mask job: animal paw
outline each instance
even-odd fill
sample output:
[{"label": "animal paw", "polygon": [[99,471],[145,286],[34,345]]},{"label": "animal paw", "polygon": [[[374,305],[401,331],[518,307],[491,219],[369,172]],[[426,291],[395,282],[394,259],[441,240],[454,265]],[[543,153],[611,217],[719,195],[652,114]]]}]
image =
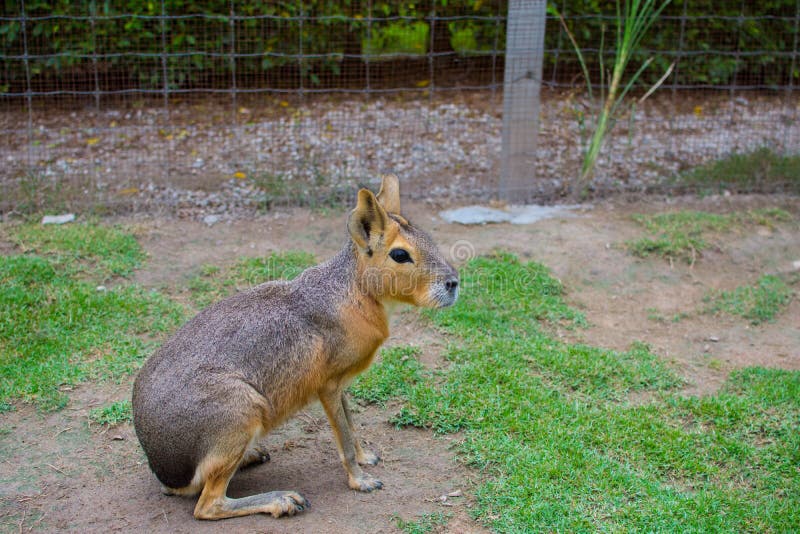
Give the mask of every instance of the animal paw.
[{"label": "animal paw", "polygon": [[281,492],[273,502],[271,506],[271,515],[276,518],[286,515],[292,516],[299,512],[301,512],[310,507],[310,502],[297,492],[286,491],[288,492]]},{"label": "animal paw", "polygon": [[362,465],[377,465],[381,458],[376,454],[370,451],[366,450],[362,450],[359,458],[358,459],[358,463]]},{"label": "animal paw", "polygon": [[262,464],[270,461],[270,456],[265,446],[258,445],[246,451],[240,463],[240,468],[244,468],[249,466]]},{"label": "animal paw", "polygon": [[370,492],[383,487],[383,483],[378,479],[366,473],[362,473],[359,477],[350,477],[349,481],[349,485],[352,489],[363,492]]}]

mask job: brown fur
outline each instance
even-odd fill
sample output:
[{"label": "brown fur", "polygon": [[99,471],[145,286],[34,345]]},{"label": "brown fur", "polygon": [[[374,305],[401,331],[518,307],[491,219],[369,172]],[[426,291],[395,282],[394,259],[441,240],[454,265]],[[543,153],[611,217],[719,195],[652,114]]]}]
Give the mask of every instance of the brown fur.
[{"label": "brown fur", "polygon": [[[399,183],[394,175],[386,175],[377,197],[365,188],[358,192],[357,205],[348,218],[348,240],[341,252],[323,264],[310,268],[291,282],[268,282],[212,305],[187,323],[147,361],[134,383],[133,400],[134,427],[151,466],[167,494],[200,495],[194,514],[199,519],[216,519],[256,513],[291,515],[308,507],[308,502],[296,492],[276,491],[238,499],[226,498],[227,485],[236,470],[249,464],[266,461],[269,456],[255,446],[256,441],[312,400],[319,399],[330,421],[350,488],[366,492],[383,487],[381,482],[361,469],[360,465],[375,465],[379,458],[363,448],[354,435],[354,426],[344,392],[351,379],[367,368],[389,333],[386,304],[393,301],[431,307],[450,306],[457,297],[458,274],[442,257],[430,238],[400,215]],[[412,261],[399,261],[389,253],[401,247]]]}]

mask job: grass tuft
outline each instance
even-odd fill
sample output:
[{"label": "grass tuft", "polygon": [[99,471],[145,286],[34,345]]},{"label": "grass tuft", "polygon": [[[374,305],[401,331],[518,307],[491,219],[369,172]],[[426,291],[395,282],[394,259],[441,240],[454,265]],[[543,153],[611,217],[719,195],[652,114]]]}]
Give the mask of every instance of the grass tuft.
[{"label": "grass tuft", "polygon": [[792,290],[781,278],[775,275],[764,275],[759,278],[753,286],[740,286],[730,291],[721,291],[710,294],[704,299],[708,305],[706,311],[710,313],[725,313],[742,317],[749,320],[753,325],[771,321],[788,305],[792,297]]},{"label": "grass tuft", "polygon": [[678,183],[690,186],[703,193],[719,193],[723,191],[738,193],[769,192],[789,192],[800,193],[800,155],[780,156],[768,148],[764,147],[749,153],[735,154],[725,158],[693,169],[683,174],[677,179]]},{"label": "grass tuft", "polygon": [[380,361],[372,366],[369,372],[356,378],[349,389],[351,394],[358,399],[366,402],[383,406],[388,399],[406,394],[411,388],[423,379],[423,367],[418,359],[420,348],[409,346],[398,346],[382,350]]},{"label": "grass tuft", "polygon": [[247,258],[241,258],[232,266],[224,269],[211,265],[205,265],[201,268],[200,273],[192,278],[188,285],[193,303],[201,309],[236,292],[268,281],[280,279],[292,279],[298,275],[304,270],[316,263],[314,256],[306,252],[293,251],[278,253],[273,253],[265,257]]},{"label": "grass tuft", "polygon": [[67,269],[71,272],[85,272],[97,278],[106,279],[115,276],[128,276],[145,260],[145,254],[133,235],[119,227],[105,226],[94,223],[77,223],[79,224],[56,225],[26,224],[12,230],[12,238],[23,251],[45,257],[52,263],[62,269]]},{"label": "grass tuft", "polygon": [[643,226],[650,236],[628,241],[625,245],[631,254],[640,257],[656,256],[693,263],[710,244],[710,239],[717,234],[730,231],[734,228],[753,224],[770,226],[778,222],[788,221],[792,219],[790,214],[778,208],[765,208],[730,214],[718,214],[696,211],[684,211],[652,215],[638,214],[633,216],[633,220]]},{"label": "grass tuft", "polygon": [[113,426],[124,422],[128,422],[132,420],[132,410],[130,400],[121,400],[102,407],[92,409],[89,414],[89,419],[97,424]]},{"label": "grass tuft", "polygon": [[407,534],[429,534],[439,528],[446,526],[452,514],[440,512],[433,512],[435,513],[423,514],[416,520],[404,520],[396,514],[393,519],[398,529]]}]

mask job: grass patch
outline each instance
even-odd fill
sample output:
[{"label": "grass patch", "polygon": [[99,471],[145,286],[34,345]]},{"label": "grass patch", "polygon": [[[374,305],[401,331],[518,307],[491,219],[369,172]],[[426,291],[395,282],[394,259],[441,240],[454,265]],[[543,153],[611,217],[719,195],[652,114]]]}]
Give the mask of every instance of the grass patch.
[{"label": "grass patch", "polygon": [[422,380],[424,368],[418,359],[420,348],[409,346],[399,346],[381,350],[381,361],[372,367],[371,372],[358,376],[350,386],[349,391],[356,398],[363,401],[384,406],[386,401],[391,398],[406,394],[413,386]]},{"label": "grass patch", "polygon": [[638,257],[659,256],[672,260],[682,260],[692,264],[710,244],[710,239],[718,234],[730,231],[734,228],[753,224],[770,226],[778,222],[788,221],[792,219],[791,215],[785,211],[777,208],[768,208],[729,214],[718,214],[696,211],[684,211],[652,215],[644,214],[633,215],[633,220],[643,226],[650,236],[626,242],[626,247],[630,253]]},{"label": "grass patch", "polygon": [[448,514],[441,512],[436,512],[428,514],[423,514],[416,520],[404,520],[396,514],[393,518],[395,523],[399,529],[407,534],[427,534],[432,532],[438,528],[446,526],[452,514]]},{"label": "grass patch", "polygon": [[222,269],[213,265],[205,265],[201,267],[199,274],[190,279],[188,286],[193,303],[200,308],[206,307],[210,304],[241,290],[272,280],[285,279],[292,279],[298,275],[304,270],[316,263],[314,256],[310,253],[297,251],[273,253],[265,257],[256,257],[240,258],[235,264],[230,267]]},{"label": "grass patch", "polygon": [[[15,399],[32,402],[42,409],[55,409],[66,405],[65,387],[93,378],[119,378],[133,372],[150,352],[153,338],[175,327],[182,318],[181,308],[161,295],[135,286],[123,285],[99,289],[97,283],[114,274],[128,274],[145,255],[134,239],[117,229],[101,229],[89,224],[82,226],[80,233],[60,227],[22,227],[15,234],[31,253],[0,257],[0,405],[8,406]],[[86,235],[85,241],[79,238],[81,232]],[[110,238],[101,245],[102,236]]]},{"label": "grass patch", "polygon": [[724,313],[739,316],[749,320],[751,324],[756,325],[773,320],[789,303],[792,297],[792,290],[780,277],[773,275],[764,275],[759,278],[754,285],[740,286],[730,291],[719,291],[705,297],[707,305],[706,311],[712,313]]},{"label": "grass patch", "polygon": [[60,269],[66,269],[71,273],[79,271],[87,272],[96,278],[106,279],[112,276],[129,276],[147,257],[133,235],[116,226],[105,226],[94,223],[79,223],[77,224],[55,225],[27,224],[14,228],[11,233],[12,240],[26,253],[34,252],[38,255],[46,258]]},{"label": "grass patch", "polygon": [[718,193],[726,190],[737,193],[768,192],[778,191],[800,193],[800,156],[781,156],[767,148],[761,148],[752,152],[743,154],[734,154],[730,156],[693,169],[683,174],[677,179],[677,183],[689,186],[703,193]]},{"label": "grass patch", "polygon": [[[507,254],[473,260],[462,269],[463,297],[454,307],[429,314],[436,327],[451,335],[450,367],[435,374],[419,370],[394,391],[403,402],[393,421],[443,432],[461,431],[460,458],[483,474],[472,513],[484,524],[500,532],[583,531],[734,532],[797,531],[800,526],[800,474],[797,470],[800,440],[800,372],[749,369],[733,373],[725,387],[713,397],[684,398],[674,392],[683,381],[641,342],[624,353],[566,344],[548,333],[554,323],[576,324],[580,317],[563,303],[561,286],[539,264],[521,263]],[[392,361],[374,366],[366,375],[387,376]],[[514,282],[524,272],[535,275],[521,283]]]},{"label": "grass patch", "polygon": [[115,402],[103,407],[92,409],[89,414],[89,419],[97,424],[113,426],[124,422],[128,422],[132,420],[132,410],[130,400],[124,400]]}]

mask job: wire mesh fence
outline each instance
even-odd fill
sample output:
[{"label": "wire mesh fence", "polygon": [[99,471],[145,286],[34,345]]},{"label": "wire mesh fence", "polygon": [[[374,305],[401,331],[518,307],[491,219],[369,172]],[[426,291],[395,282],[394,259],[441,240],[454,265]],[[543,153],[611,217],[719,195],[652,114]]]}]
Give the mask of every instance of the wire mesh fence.
[{"label": "wire mesh fence", "polygon": [[[79,1],[5,0],[0,15],[0,186],[2,211],[88,206],[122,209],[162,206],[181,213],[268,208],[275,204],[332,202],[347,196],[359,185],[374,185],[379,172],[396,171],[404,181],[404,193],[413,197],[443,200],[496,197],[502,160],[503,93],[508,3],[500,0],[426,0],[418,3],[366,1],[243,2],[234,0]],[[672,1],[643,42],[632,69],[653,58],[637,89],[639,97],[674,62],[673,71],[653,96],[620,115],[598,163],[593,189],[598,192],[645,189],[663,184],[693,165],[766,146],[781,154],[797,152],[800,145],[797,96],[800,0],[760,3]],[[542,87],[537,151],[528,180],[515,196],[520,200],[561,196],[579,168],[593,107],[567,29],[582,48],[595,87],[607,85],[605,71],[614,51],[614,2],[558,0],[548,5],[541,72],[533,75]]]}]

